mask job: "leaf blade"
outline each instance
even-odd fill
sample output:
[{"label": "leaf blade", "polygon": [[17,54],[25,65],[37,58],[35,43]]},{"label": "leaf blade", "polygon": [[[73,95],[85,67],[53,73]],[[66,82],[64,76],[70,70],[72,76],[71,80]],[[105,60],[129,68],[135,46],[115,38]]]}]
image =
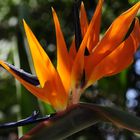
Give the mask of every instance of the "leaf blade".
[{"label": "leaf blade", "polygon": [[[71,135],[88,127],[95,124],[100,121],[110,122],[119,127],[127,129],[134,132],[140,133],[140,122],[140,118],[139,118],[128,113],[118,109],[100,105],[83,103],[79,103],[70,107],[66,110],[62,112],[60,112],[48,120],[41,123],[20,139],[21,140],[35,140],[39,139],[42,140],[45,138],[48,140],[54,139],[52,140],[59,139],[63,139]],[[56,131],[57,129],[57,133]]]}]

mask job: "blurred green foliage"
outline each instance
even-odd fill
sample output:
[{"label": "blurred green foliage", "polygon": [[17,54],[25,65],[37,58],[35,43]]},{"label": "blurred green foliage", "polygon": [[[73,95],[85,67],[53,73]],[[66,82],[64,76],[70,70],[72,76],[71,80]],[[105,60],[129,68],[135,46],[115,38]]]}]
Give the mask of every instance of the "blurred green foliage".
[{"label": "blurred green foliage", "polygon": [[[26,42],[22,24],[22,19],[25,19],[28,24],[31,28],[51,59],[55,65],[56,60],[55,33],[53,21],[51,11],[51,7],[54,7],[58,15],[67,45],[69,47],[73,37],[74,33],[74,27],[73,6],[74,0],[9,0],[1,0],[0,3],[0,58],[18,66],[19,66],[26,71],[34,73],[31,57]],[[39,101],[31,94],[24,88],[18,84],[16,84],[14,79],[9,73],[5,71],[0,68],[0,96],[1,94],[0,103],[0,122],[4,122],[13,121],[17,119],[24,118],[30,115],[33,110],[41,110],[43,114],[48,113],[52,111],[50,107]],[[129,69],[124,71],[118,75],[103,79],[98,82],[92,87],[86,90],[86,93],[82,96],[81,101],[111,105],[113,104],[119,107],[126,109],[126,100],[125,96],[127,88],[131,86],[128,80],[129,71],[133,68],[130,67]],[[131,139],[138,140],[137,136],[125,130],[119,130],[107,124],[96,124],[98,125],[89,128],[67,139],[70,140],[76,139],[81,140],[92,140],[93,138],[97,140],[108,140],[108,136],[118,140],[122,138],[126,139]],[[102,18],[101,35],[105,32],[114,19],[124,11],[132,6],[136,2],[140,0],[105,0],[102,14],[103,14]],[[84,0],[85,7],[90,21],[96,6],[98,0]],[[13,130],[16,134],[18,129],[0,130],[0,136],[9,135]],[[25,127],[24,132],[29,131]]]}]

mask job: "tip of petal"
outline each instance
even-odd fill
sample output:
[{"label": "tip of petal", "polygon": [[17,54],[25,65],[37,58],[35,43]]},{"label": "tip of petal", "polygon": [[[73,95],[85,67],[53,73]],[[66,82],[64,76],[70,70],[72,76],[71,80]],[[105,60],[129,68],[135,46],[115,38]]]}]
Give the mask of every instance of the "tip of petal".
[{"label": "tip of petal", "polygon": [[56,19],[57,14],[56,16],[56,12],[54,8],[52,7],[51,6],[53,18],[54,16]]},{"label": "tip of petal", "polygon": [[23,20],[24,29],[28,27],[28,26],[25,20],[23,18],[22,22]]},{"label": "tip of petal", "polygon": [[52,11],[52,13],[55,13],[55,11],[53,7],[51,7]]},{"label": "tip of petal", "polygon": [[27,25],[24,19],[22,19],[23,24],[26,25]]},{"label": "tip of petal", "polygon": [[25,23],[25,21],[26,20],[22,19],[23,23]]},{"label": "tip of petal", "polygon": [[85,6],[84,5],[83,0],[81,3],[81,7]]}]

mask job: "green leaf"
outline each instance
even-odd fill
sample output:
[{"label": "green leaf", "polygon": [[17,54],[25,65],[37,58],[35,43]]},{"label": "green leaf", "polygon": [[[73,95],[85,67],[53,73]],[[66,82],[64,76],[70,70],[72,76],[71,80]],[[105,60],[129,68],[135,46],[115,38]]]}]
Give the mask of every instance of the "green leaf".
[{"label": "green leaf", "polygon": [[134,132],[140,133],[140,118],[139,118],[121,110],[114,108],[103,106],[93,104],[79,103],[81,104],[74,105],[70,107],[66,110],[62,112],[58,113],[54,116],[49,119],[49,120],[43,122],[38,125],[28,133],[21,138],[20,140],[43,140],[45,139],[50,140],[54,140],[63,139],[77,132],[90,126],[95,124],[100,121],[109,122],[119,127],[127,129]]},{"label": "green leaf", "polygon": [[43,122],[38,125],[28,133],[21,138],[20,140],[61,140],[81,130],[93,125],[99,121],[99,120],[96,115],[97,114],[92,113],[93,111],[89,109],[85,108],[82,108],[78,105],[74,106],[72,106],[66,110],[62,112],[58,113],[52,117],[48,120]]},{"label": "green leaf", "polygon": [[85,108],[89,108],[95,112],[97,116],[98,113],[98,115],[101,119],[102,121],[105,120],[112,123],[113,124],[119,127],[124,128],[137,133],[140,133],[140,118],[133,115],[124,111],[114,108],[103,106],[96,105],[90,104],[81,104],[79,105]]}]

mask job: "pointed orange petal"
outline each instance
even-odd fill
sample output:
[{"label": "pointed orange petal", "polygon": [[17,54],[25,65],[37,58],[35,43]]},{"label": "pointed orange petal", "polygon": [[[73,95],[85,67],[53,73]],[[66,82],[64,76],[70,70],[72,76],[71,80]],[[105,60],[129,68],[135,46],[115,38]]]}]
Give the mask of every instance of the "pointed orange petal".
[{"label": "pointed orange petal", "polygon": [[73,88],[78,85],[81,80],[82,76],[83,76],[84,66],[84,54],[88,39],[89,39],[89,37],[95,26],[96,22],[95,23],[98,14],[97,14],[100,10],[102,6],[103,0],[99,0],[97,7],[95,11],[95,17],[94,15],[90,23],[86,33],[83,39],[77,54],[73,65],[71,77],[71,84],[72,88]]},{"label": "pointed orange petal", "polygon": [[95,48],[94,53],[93,53],[96,58],[97,62],[96,60],[94,63],[95,66],[104,56],[108,54],[116,48],[116,46],[118,46],[123,40],[128,30],[140,7],[140,2],[139,2],[133,6],[133,7],[122,14],[114,21],[107,31],[97,47]]},{"label": "pointed orange petal", "polygon": [[68,92],[70,85],[70,60],[66,45],[61,29],[60,25],[56,12],[55,13],[54,9],[52,9],[53,16],[55,27],[56,32],[57,48],[57,69],[62,81],[63,85],[64,86],[66,91]]},{"label": "pointed orange petal", "polygon": [[45,52],[36,38],[29,27],[28,26],[25,21],[23,21],[26,34],[28,41],[32,56],[36,73],[42,87],[43,87],[46,81],[50,79],[56,75],[56,72],[54,67],[49,58]]},{"label": "pointed orange petal", "polygon": [[139,2],[136,4],[131,8],[119,16],[112,24],[107,31],[102,39],[99,43],[93,50],[92,54],[86,58],[86,76],[89,77],[91,73],[94,68],[100,61],[114,50],[123,40],[126,34],[129,29],[131,24],[135,17],[140,7],[140,2]]},{"label": "pointed orange petal", "polygon": [[89,86],[101,78],[108,75],[108,76],[110,75],[114,75],[112,74],[118,73],[129,65],[132,61],[133,55],[131,54],[134,54],[134,47],[133,48],[132,45],[134,46],[134,45],[130,39],[129,40],[124,42],[118,47],[117,48],[116,50],[111,53],[106,57],[97,65],[95,67],[91,75],[88,80],[88,82],[86,86],[87,87]]},{"label": "pointed orange petal", "polygon": [[92,53],[92,50],[96,45],[99,41],[100,32],[101,20],[102,10],[103,0],[99,0],[98,3],[98,4],[93,17],[94,23],[94,25],[91,32],[89,37],[87,46],[90,53],[91,51]]},{"label": "pointed orange petal", "polygon": [[86,33],[88,26],[88,21],[85,9],[83,1],[81,4],[80,13],[80,22],[82,35],[84,38],[85,33]]},{"label": "pointed orange petal", "polygon": [[89,86],[99,79],[106,76],[110,76],[116,74],[120,72],[124,69],[128,67],[132,62],[133,61],[133,57],[137,47],[138,47],[140,43],[136,38],[135,33],[134,33],[137,27],[137,20],[135,23],[135,26],[132,32],[128,38],[124,41],[113,51],[108,55],[102,59],[102,61],[95,66],[88,80],[88,82],[86,86],[87,87]]},{"label": "pointed orange petal", "polygon": [[[66,106],[67,100],[67,96],[65,90],[63,86],[60,78],[54,67],[49,58],[41,46],[32,32],[24,20],[24,25],[26,33],[30,48],[33,59],[34,64],[37,75],[39,80],[42,87],[44,87],[44,86],[47,81],[52,89],[53,86],[53,92],[55,96],[52,97],[55,97],[54,100],[55,103],[63,101],[64,104],[64,101]],[[47,95],[50,96],[50,94]]]},{"label": "pointed orange petal", "polygon": [[44,88],[40,88],[33,85],[29,83],[23,79],[10,68],[5,62],[1,61],[0,60],[0,65],[1,65],[9,72],[19,81],[20,81],[21,84],[35,96],[39,99],[47,103],[52,105],[54,108],[55,109],[58,111],[59,110],[64,110],[66,108],[67,102],[66,96],[63,96],[63,97],[58,94],[55,89],[54,86],[51,85],[50,82],[45,83],[45,84]]}]

